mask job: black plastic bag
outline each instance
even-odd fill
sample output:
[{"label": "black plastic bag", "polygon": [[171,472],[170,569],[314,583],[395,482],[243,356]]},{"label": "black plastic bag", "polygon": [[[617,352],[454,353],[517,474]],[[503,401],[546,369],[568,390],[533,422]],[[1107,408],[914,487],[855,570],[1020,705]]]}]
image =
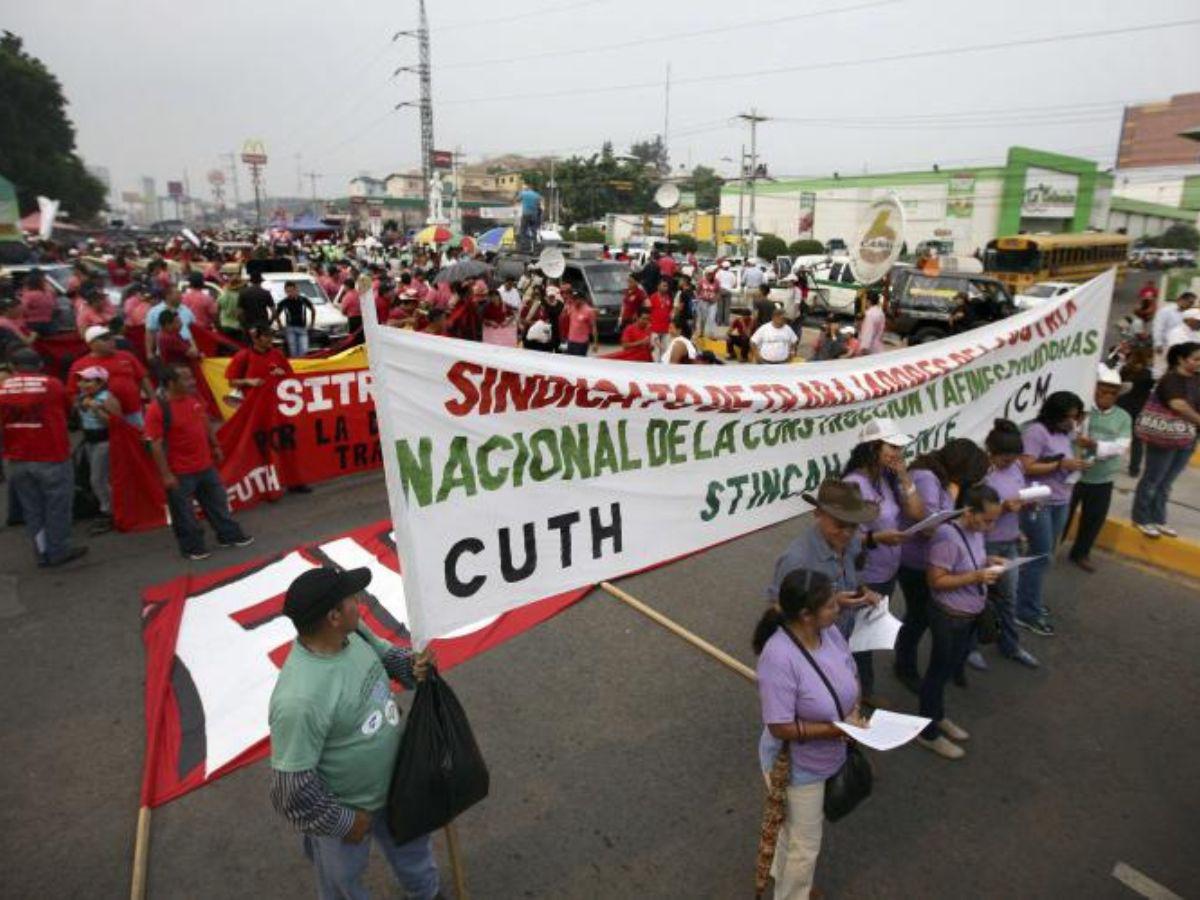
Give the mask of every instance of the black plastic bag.
[{"label": "black plastic bag", "polygon": [[406,729],[402,737],[388,796],[388,824],[395,842],[402,844],[443,827],[464,811],[487,796],[489,789],[489,774],[463,709],[449,685],[432,668],[426,680],[418,684]]}]

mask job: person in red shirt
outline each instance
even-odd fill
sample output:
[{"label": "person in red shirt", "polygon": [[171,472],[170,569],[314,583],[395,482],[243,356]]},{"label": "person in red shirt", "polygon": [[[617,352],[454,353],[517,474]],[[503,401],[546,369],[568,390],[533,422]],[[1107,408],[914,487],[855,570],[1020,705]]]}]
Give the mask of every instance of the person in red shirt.
[{"label": "person in red shirt", "polygon": [[128,288],[125,294],[123,304],[123,315],[126,326],[131,327],[137,327],[144,326],[148,313],[153,305],[143,288],[137,285],[133,285]]},{"label": "person in red shirt", "polygon": [[666,344],[665,338],[669,329],[673,304],[673,298],[671,293],[670,282],[664,278],[658,284],[656,291],[648,297],[648,302],[650,313],[649,321],[651,330],[654,335],[653,347],[656,355],[660,355]]},{"label": "person in red shirt", "polygon": [[653,336],[650,327],[649,311],[643,308],[638,314],[635,320],[625,327],[621,335],[621,343],[625,354],[624,358],[631,361],[653,362],[653,352],[652,348]]},{"label": "person in red shirt", "polygon": [[146,434],[151,443],[151,453],[158,468],[166,491],[172,527],[181,552],[189,560],[203,560],[212,555],[205,544],[203,531],[194,514],[193,501],[199,505],[216,534],[219,547],[244,547],[254,542],[230,514],[226,490],[215,467],[224,460],[214,425],[208,416],[203,403],[195,394],[195,377],[187,367],[165,367],[163,374],[164,394],[151,404],[146,415]]},{"label": "person in red shirt", "polygon": [[238,351],[231,360],[226,369],[225,376],[228,383],[246,394],[268,382],[292,375],[293,371],[289,361],[279,348],[275,347],[273,341],[274,335],[270,329],[259,327],[250,329],[251,346]]},{"label": "person in red shirt", "polygon": [[116,340],[108,328],[101,326],[91,326],[84,336],[90,352],[75,360],[68,371],[67,392],[72,399],[78,396],[78,384],[79,372],[92,366],[101,366],[109,372],[108,388],[119,403],[123,417],[132,424],[142,427],[142,396],[151,397],[153,390],[145,367],[138,358],[131,353],[117,348]]},{"label": "person in red shirt", "polygon": [[585,297],[574,295],[570,286],[565,283],[562,287],[564,299],[567,303],[566,318],[567,354],[587,357],[590,347],[598,348],[599,343],[596,312]]},{"label": "person in red shirt", "polygon": [[71,533],[75,481],[67,429],[67,419],[70,403],[63,385],[58,379],[42,374],[42,358],[30,348],[18,348],[9,358],[14,373],[0,385],[0,435],[11,488],[21,509],[39,566],[57,567],[85,555],[88,548],[71,546]]},{"label": "person in red shirt", "polygon": [[622,296],[622,307],[619,325],[625,326],[633,323],[639,316],[648,299],[648,295],[638,282],[636,274],[631,273],[628,277],[627,286]]},{"label": "person in red shirt", "polygon": [[194,324],[202,328],[210,330],[215,329],[219,318],[219,310],[215,299],[204,286],[203,275],[194,272],[189,278],[189,287],[182,293],[181,302],[190,309],[195,318]]},{"label": "person in red shirt", "polygon": [[159,327],[156,334],[156,357],[159,366],[189,366],[201,357],[194,343],[182,337],[182,320],[176,311],[165,309],[160,314],[158,322]]},{"label": "person in red shirt", "polygon": [[123,288],[129,285],[132,280],[132,269],[128,264],[124,254],[117,254],[115,258],[107,262],[106,266],[108,271],[110,282],[114,287]]},{"label": "person in red shirt", "polygon": [[1147,330],[1154,319],[1158,306],[1158,291],[1156,280],[1152,278],[1144,282],[1138,293],[1138,304],[1133,313],[1144,325]]},{"label": "person in red shirt", "polygon": [[20,297],[26,325],[29,329],[40,335],[45,335],[53,332],[53,322],[57,309],[57,301],[53,290],[47,283],[41,269],[35,268],[28,273]]},{"label": "person in red shirt", "polygon": [[746,307],[736,307],[731,310],[734,314],[726,333],[726,358],[731,361],[740,358],[741,362],[748,363],[750,359],[750,338],[754,329],[754,324],[750,309]]},{"label": "person in red shirt", "polygon": [[0,359],[7,358],[7,352],[11,349],[22,346],[31,346],[34,341],[34,335],[24,324],[24,317],[23,310],[18,300],[12,297],[0,298]]},{"label": "person in red shirt", "polygon": [[657,262],[658,267],[661,277],[672,281],[678,273],[678,265],[674,258],[668,253],[664,253],[659,256]]},{"label": "person in red shirt", "polygon": [[76,311],[76,325],[79,333],[82,337],[91,326],[107,326],[116,313],[116,309],[103,291],[97,287],[89,285],[83,288],[80,296],[82,301]]}]

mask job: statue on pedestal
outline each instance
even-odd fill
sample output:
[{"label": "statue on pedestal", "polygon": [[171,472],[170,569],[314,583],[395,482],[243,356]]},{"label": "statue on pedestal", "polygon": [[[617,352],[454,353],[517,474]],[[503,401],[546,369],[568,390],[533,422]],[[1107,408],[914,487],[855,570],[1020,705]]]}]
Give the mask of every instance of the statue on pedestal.
[{"label": "statue on pedestal", "polygon": [[435,173],[430,181],[429,209],[429,223],[433,224],[444,222],[443,195],[444,190],[440,175]]}]

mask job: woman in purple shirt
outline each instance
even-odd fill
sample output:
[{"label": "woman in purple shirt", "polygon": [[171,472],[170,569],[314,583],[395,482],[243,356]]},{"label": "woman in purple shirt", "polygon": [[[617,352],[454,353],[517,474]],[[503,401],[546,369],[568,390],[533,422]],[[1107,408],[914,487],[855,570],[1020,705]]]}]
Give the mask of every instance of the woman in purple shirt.
[{"label": "woman in purple shirt", "polygon": [[[982,481],[987,471],[987,457],[983,450],[969,439],[956,438],[949,441],[940,449],[917,459],[910,468],[914,487],[923,501],[925,516],[955,508],[957,499],[963,488]],[[895,674],[900,681],[915,693],[919,692],[921,680],[917,666],[918,645],[928,626],[928,611],[931,601],[926,574],[929,535],[922,534],[905,543],[901,550],[898,580],[906,598],[904,620],[895,645]],[[906,518],[901,522],[905,528],[921,520]],[[957,681],[966,684],[961,671],[955,675]]]},{"label": "woman in purple shirt", "polygon": [[[984,482],[996,490],[1002,504],[1003,512],[986,538],[986,551],[989,556],[1014,559],[1020,555],[1020,530],[1018,513],[1026,505],[1017,495],[1028,485],[1020,459],[1023,452],[1022,436],[1017,424],[1005,419],[996,419],[985,443],[989,461],[989,471]],[[1014,601],[1019,570],[1014,568],[1004,573],[990,590],[1000,627],[998,640],[999,650],[1005,656],[1035,669],[1039,664],[1036,658],[1021,646],[1014,616]]]},{"label": "woman in purple shirt", "polygon": [[957,743],[968,739],[970,734],[945,717],[944,692],[946,683],[963,665],[975,633],[977,617],[984,609],[988,587],[997,580],[1002,559],[985,555],[985,535],[1001,515],[1002,508],[997,491],[985,484],[976,484],[965,489],[962,495],[963,516],[939,527],[929,545],[927,578],[932,598],[929,614],[929,625],[933,641],[929,664],[920,688],[920,715],[931,720],[918,738],[919,743],[946,759],[959,759],[966,753]]},{"label": "woman in purple shirt", "polygon": [[[863,499],[878,504],[879,514],[875,520],[863,526],[863,552],[859,575],[860,582],[881,596],[891,596],[900,564],[901,546],[905,541],[899,526],[901,515],[917,522],[925,516],[924,504],[915,487],[904,463],[903,450],[913,440],[889,419],[881,418],[869,423],[860,436],[860,443],[853,449],[843,475],[843,481],[858,485]],[[872,654],[867,651],[853,654],[857,668],[864,704],[874,707],[881,706],[880,698],[874,697],[874,674]],[[847,638],[852,634],[857,610],[845,610],[837,624]]]},{"label": "woman in purple shirt", "polygon": [[1023,451],[1021,462],[1031,485],[1042,484],[1051,490],[1050,496],[1020,511],[1019,523],[1028,545],[1028,555],[1039,558],[1023,566],[1018,579],[1015,612],[1017,625],[1040,635],[1051,636],[1054,632],[1042,595],[1042,584],[1053,554],[1066,526],[1074,474],[1090,465],[1073,454],[1073,436],[1084,410],[1083,401],[1073,392],[1058,391],[1047,397],[1036,419],[1023,431]]},{"label": "woman in purple shirt", "polygon": [[[759,748],[764,773],[769,772],[783,742],[789,742],[791,772],[787,795],[786,820],[780,832],[772,870],[776,897],[809,898],[822,836],[825,781],[840,769],[846,758],[845,734],[834,726],[839,702],[849,723],[865,725],[858,712],[859,690],[854,663],[845,639],[835,626],[839,609],[829,577],[808,569],[795,569],[782,580],[777,605],[769,608],[756,627],[752,646],[759,657],[757,671],[764,730]],[[818,665],[837,697],[837,702],[814,667]]]}]

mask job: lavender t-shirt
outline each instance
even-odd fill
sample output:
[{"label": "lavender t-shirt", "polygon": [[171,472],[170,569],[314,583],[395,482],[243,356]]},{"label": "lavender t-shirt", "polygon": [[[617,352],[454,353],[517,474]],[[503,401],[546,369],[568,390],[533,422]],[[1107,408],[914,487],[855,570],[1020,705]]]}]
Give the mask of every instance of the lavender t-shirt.
[{"label": "lavender t-shirt", "polygon": [[[839,717],[833,698],[820,677],[782,627],[766,643],[757,665],[758,683],[764,725],[792,723],[796,720],[819,722],[837,721]],[[810,653],[837,693],[844,712],[848,715],[858,701],[859,689],[856,668],[846,640],[835,626],[821,631],[821,645]],[[793,741],[790,748],[794,782],[828,778],[838,771],[846,757],[846,745],[841,739],[820,739],[801,742]],[[812,779],[796,778],[798,772],[816,776]]]},{"label": "lavender t-shirt", "polygon": [[[1027,486],[1024,469],[1019,460],[1002,469],[990,470],[984,482],[995,489],[1002,502],[1017,498],[1018,492]],[[989,542],[1004,542],[1017,540],[1019,536],[1019,517],[1017,512],[1003,512],[987,536]]]},{"label": "lavender t-shirt", "polygon": [[[933,472],[925,469],[918,469],[910,473],[914,487],[924,503],[926,516],[954,508],[954,501],[948,492],[943,488],[939,479]],[[922,534],[918,534],[901,545],[901,565],[910,569],[924,570],[926,566],[929,538]],[[906,517],[902,525],[906,527],[916,523]]]},{"label": "lavender t-shirt", "polygon": [[[1035,421],[1024,430],[1023,435],[1024,454],[1033,457],[1035,461],[1043,457],[1058,455],[1072,457],[1071,435],[1059,432],[1051,432],[1041,423]],[[1045,484],[1051,489],[1051,496],[1041,501],[1046,505],[1063,505],[1068,503],[1072,492],[1072,485],[1066,481],[1070,473],[1058,470],[1044,475],[1029,475],[1030,482],[1034,484]]]},{"label": "lavender t-shirt", "polygon": [[[928,557],[928,565],[956,574],[974,571],[986,565],[985,539],[982,532],[973,531],[950,524],[944,524],[938,528],[930,542]],[[935,602],[950,611],[967,615],[976,615],[983,611],[986,594],[986,585],[973,584],[947,591],[931,590]]]},{"label": "lavender t-shirt", "polygon": [[[901,511],[894,489],[886,478],[881,478],[878,484],[873,483],[866,473],[855,472],[845,477],[844,481],[858,484],[864,500],[878,503],[880,508],[879,517],[864,527],[864,531],[897,530]],[[890,581],[897,573],[900,563],[900,545],[878,545],[866,551],[866,563],[860,574],[860,581],[869,584],[880,584]]]}]

